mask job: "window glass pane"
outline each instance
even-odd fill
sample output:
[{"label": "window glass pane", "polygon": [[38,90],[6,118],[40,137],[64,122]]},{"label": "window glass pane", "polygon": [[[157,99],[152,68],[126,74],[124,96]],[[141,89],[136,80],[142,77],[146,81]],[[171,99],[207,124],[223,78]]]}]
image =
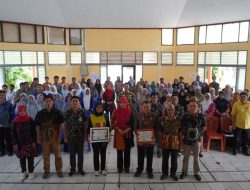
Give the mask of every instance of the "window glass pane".
[{"label": "window glass pane", "polygon": [[205,39],[206,41],[206,26],[202,26],[200,27],[199,28],[199,43],[201,44],[206,43]]},{"label": "window glass pane", "polygon": [[82,53],[80,52],[71,52],[70,54],[71,62],[69,63],[74,64],[81,64],[82,62],[82,55],[81,57]]},{"label": "window glass pane", "polygon": [[246,69],[244,68],[239,68],[238,77],[237,88],[235,89],[243,91],[245,88],[245,83]]},{"label": "window glass pane", "polygon": [[198,64],[205,64],[205,52],[198,52]]},{"label": "window glass pane", "polygon": [[121,79],[122,77],[121,78],[122,73],[122,69],[121,67],[123,66],[119,65],[108,65],[108,75],[110,78],[110,79],[113,83],[114,85],[118,75],[119,76],[120,76]]},{"label": "window glass pane", "polygon": [[212,26],[207,26],[207,32],[206,39],[206,43],[221,43],[221,35],[222,25],[210,25]]},{"label": "window glass pane", "polygon": [[186,44],[194,44],[194,35],[195,27],[191,27],[187,28],[183,28],[177,29],[177,45]]},{"label": "window glass pane", "polygon": [[237,65],[237,51],[230,51],[228,52],[222,52],[221,55],[221,64],[224,65]]},{"label": "window glass pane", "polygon": [[2,23],[3,29],[4,41],[7,42],[19,42],[19,29],[18,24],[6,23]]},{"label": "window glass pane", "polygon": [[35,43],[35,30],[34,26],[30,25],[20,25],[21,35],[21,42],[28,43]]},{"label": "window glass pane", "polygon": [[86,64],[99,64],[100,62],[100,53],[98,52],[86,52]]},{"label": "window glass pane", "polygon": [[44,43],[44,39],[43,26],[36,26],[36,38],[37,36],[36,42],[39,43]]},{"label": "window glass pane", "polygon": [[140,64],[143,63],[143,53],[141,52],[136,52],[136,64]]},{"label": "window glass pane", "polygon": [[38,71],[39,83],[42,84],[45,82],[45,78],[46,74],[45,70],[45,66],[38,66]]},{"label": "window glass pane", "polygon": [[122,52],[122,63],[129,64],[135,64],[136,60],[136,57],[135,52]]},{"label": "window glass pane", "polygon": [[122,58],[121,52],[108,52],[108,63],[112,63],[116,64],[121,63],[121,56]]},{"label": "window glass pane", "polygon": [[239,51],[238,54],[238,64],[241,65],[246,65],[247,61],[247,51]]},{"label": "window glass pane", "polygon": [[36,52],[22,52],[22,64],[37,64],[37,61]]},{"label": "window glass pane", "polygon": [[4,80],[4,68],[2,67],[0,67],[0,87],[3,87],[1,86],[5,83]]},{"label": "window glass pane", "polygon": [[65,32],[64,28],[57,28],[51,27],[47,27],[48,37],[48,43],[50,44],[61,45],[65,44]]},{"label": "window glass pane", "polygon": [[172,53],[170,52],[162,52],[161,56],[162,54],[162,58],[161,63],[164,64],[172,64]]},{"label": "window glass pane", "polygon": [[142,65],[136,65],[136,72],[135,76],[136,74],[135,79],[136,82],[139,81],[141,80],[139,79],[143,77],[143,70]]},{"label": "window glass pane", "polygon": [[44,52],[37,52],[38,62],[38,64],[45,64],[45,56]]},{"label": "window glass pane", "polygon": [[198,75],[200,76],[200,80],[203,81],[207,82],[205,80],[204,71],[205,71],[204,67],[198,67]]},{"label": "window glass pane", "polygon": [[0,51],[0,65],[3,65],[4,63],[3,55],[3,51]]},{"label": "window glass pane", "polygon": [[81,29],[70,29],[70,44],[75,45],[73,44],[77,45],[80,45],[81,43]]},{"label": "window glass pane", "polygon": [[173,29],[162,29],[162,45],[172,45],[173,43]]},{"label": "window glass pane", "polygon": [[143,52],[143,64],[157,64],[157,52]]},{"label": "window glass pane", "polygon": [[48,52],[49,64],[66,64],[66,52]]},{"label": "window glass pane", "polygon": [[177,53],[177,65],[193,65],[194,63],[194,52],[187,52],[183,53]]},{"label": "window glass pane", "polygon": [[234,23],[230,24],[224,24],[223,26],[222,41],[223,42],[238,42],[239,28],[239,23]]},{"label": "window glass pane", "polygon": [[5,51],[4,54],[5,62],[6,66],[8,64],[14,65],[15,64],[19,65],[17,64],[21,64],[21,58],[20,51]]},{"label": "window glass pane", "polygon": [[205,64],[208,65],[218,64],[219,66],[220,62],[220,52],[206,52],[206,57]]},{"label": "window glass pane", "polygon": [[241,22],[240,25],[240,31],[239,42],[244,42],[248,41],[248,37],[249,33],[248,34],[249,30],[249,22]]},{"label": "window glass pane", "polygon": [[104,84],[107,78],[107,66],[101,66],[101,84]]}]

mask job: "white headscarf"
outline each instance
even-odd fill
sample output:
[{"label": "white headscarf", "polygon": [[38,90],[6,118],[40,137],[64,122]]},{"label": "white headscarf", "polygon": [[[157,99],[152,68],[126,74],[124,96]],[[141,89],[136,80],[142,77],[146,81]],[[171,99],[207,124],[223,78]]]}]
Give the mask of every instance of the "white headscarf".
[{"label": "white headscarf", "polygon": [[[28,96],[27,111],[29,116],[34,120],[36,116],[39,109],[37,104],[35,100],[35,96],[31,95]],[[29,100],[29,99],[31,96],[33,100],[32,102],[30,101]]]},{"label": "white headscarf", "polygon": [[[51,85],[50,88],[50,92],[53,96],[54,95],[58,94],[57,89],[58,88],[54,85]],[[52,87],[54,90],[54,92],[52,92]]]},{"label": "white headscarf", "polygon": [[[85,110],[89,110],[90,108],[91,93],[89,88],[85,88],[84,92],[83,101],[84,106]],[[87,96],[86,92],[88,89],[89,93]]]},{"label": "white headscarf", "polygon": [[[66,97],[66,96],[71,93],[69,92],[71,91],[69,91],[66,83],[65,82],[62,86],[62,90],[61,91],[63,99],[64,101]],[[66,90],[64,90],[63,86],[64,88],[66,85]]]},{"label": "white headscarf", "polygon": [[211,101],[211,97],[210,93],[206,93],[205,96],[208,95],[209,97],[209,98],[207,101],[205,97],[204,99],[201,103],[202,107],[202,110],[203,114],[207,111],[211,103],[213,103],[212,99]]},{"label": "white headscarf", "polygon": [[45,84],[48,86],[49,90],[46,90],[42,93],[46,95],[51,94],[51,89],[50,91],[51,88],[49,84]]}]

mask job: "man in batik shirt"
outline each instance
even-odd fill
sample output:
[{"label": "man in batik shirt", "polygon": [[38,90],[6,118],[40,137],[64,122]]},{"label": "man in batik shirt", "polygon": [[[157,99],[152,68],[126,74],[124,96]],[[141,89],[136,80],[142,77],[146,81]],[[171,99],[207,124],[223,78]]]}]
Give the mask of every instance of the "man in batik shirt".
[{"label": "man in batik shirt", "polygon": [[124,96],[128,99],[129,105],[132,111],[133,109],[134,111],[135,102],[136,104],[136,99],[134,93],[129,90],[129,85],[130,84],[126,83],[124,85],[124,91],[120,92],[118,97],[117,98],[117,102],[119,102],[119,98],[123,96]]}]

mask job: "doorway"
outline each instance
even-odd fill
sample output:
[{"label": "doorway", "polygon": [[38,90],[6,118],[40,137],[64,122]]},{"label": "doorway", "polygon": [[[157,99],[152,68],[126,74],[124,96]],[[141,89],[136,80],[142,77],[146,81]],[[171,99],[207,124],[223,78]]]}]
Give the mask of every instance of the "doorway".
[{"label": "doorway", "polygon": [[135,78],[135,66],[122,66],[122,82],[124,83],[129,81],[130,79],[130,75],[134,80]]}]

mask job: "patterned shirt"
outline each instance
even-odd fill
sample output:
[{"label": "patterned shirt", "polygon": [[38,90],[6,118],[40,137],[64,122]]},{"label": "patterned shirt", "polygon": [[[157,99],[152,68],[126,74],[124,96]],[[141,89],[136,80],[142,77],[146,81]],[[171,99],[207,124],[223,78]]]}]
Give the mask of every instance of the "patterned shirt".
[{"label": "patterned shirt", "polygon": [[165,117],[160,119],[160,124],[161,140],[161,145],[163,149],[179,149],[179,137],[178,133],[179,133],[181,127],[179,122],[175,117],[174,120],[169,120],[168,117]]},{"label": "patterned shirt", "polygon": [[13,117],[13,107],[11,103],[7,101],[6,101],[1,104],[0,105],[0,127],[10,127]]},{"label": "patterned shirt", "polygon": [[207,123],[205,118],[203,114],[197,113],[196,115],[192,115],[189,111],[188,113],[184,114],[182,118],[181,123],[182,128],[184,137],[183,142],[184,144],[191,145],[197,142],[198,140],[199,142],[202,135],[204,127],[206,127]]},{"label": "patterned shirt", "polygon": [[178,120],[182,120],[181,119],[184,114],[184,110],[183,106],[179,105],[175,105],[175,116],[176,116]]},{"label": "patterned shirt", "polygon": [[158,118],[162,116],[163,114],[163,106],[159,103],[153,104],[152,102],[151,107],[151,112],[153,112]]},{"label": "patterned shirt", "polygon": [[53,107],[49,113],[45,108],[37,113],[35,120],[36,125],[40,128],[40,130],[42,137],[42,142],[48,142],[53,139],[59,141],[60,137],[61,128],[60,125],[64,123],[62,112],[54,108]]},{"label": "patterned shirt", "polygon": [[67,136],[69,140],[72,140],[76,138],[83,139],[84,137],[84,122],[87,122],[87,117],[85,111],[81,109],[78,109],[76,112],[76,114],[71,107],[64,115],[64,119],[67,124]]},{"label": "patterned shirt", "polygon": [[136,99],[134,93],[133,93],[130,91],[127,92],[123,91],[124,92],[120,92],[118,97],[117,102],[119,102],[119,99],[123,96],[125,96],[128,100],[130,108],[133,109],[134,105],[134,104],[136,101]]}]

